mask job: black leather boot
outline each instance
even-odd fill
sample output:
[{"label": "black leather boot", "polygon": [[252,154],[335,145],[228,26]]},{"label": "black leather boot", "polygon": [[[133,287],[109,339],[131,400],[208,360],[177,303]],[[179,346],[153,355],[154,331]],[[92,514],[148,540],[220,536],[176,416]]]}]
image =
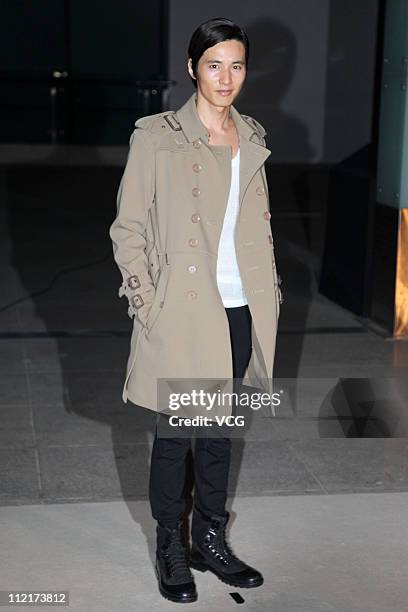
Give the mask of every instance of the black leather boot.
[{"label": "black leather boot", "polygon": [[186,549],[182,528],[183,523],[180,519],[175,528],[163,526],[158,523],[156,528],[157,536],[156,565],[156,571],[158,579],[160,592],[162,596],[174,602],[181,603],[187,603],[197,601],[197,592],[193,576],[188,565],[188,554]]},{"label": "black leather boot", "polygon": [[213,515],[209,518],[205,519],[199,511],[195,510],[193,517],[193,523],[192,544],[190,556],[190,567],[200,571],[211,571],[221,580],[230,585],[242,588],[256,587],[263,584],[263,576],[259,571],[243,562],[235,555],[226,541],[225,529],[230,516],[227,511],[225,516]]}]

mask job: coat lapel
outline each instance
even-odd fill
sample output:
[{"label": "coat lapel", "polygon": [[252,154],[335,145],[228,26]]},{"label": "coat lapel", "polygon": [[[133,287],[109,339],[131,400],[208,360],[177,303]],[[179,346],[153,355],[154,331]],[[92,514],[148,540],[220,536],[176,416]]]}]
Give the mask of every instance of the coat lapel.
[{"label": "coat lapel", "polygon": [[240,211],[242,205],[243,199],[247,188],[254,175],[262,166],[271,153],[272,152],[265,147],[244,137],[240,137],[240,196],[239,194]]}]

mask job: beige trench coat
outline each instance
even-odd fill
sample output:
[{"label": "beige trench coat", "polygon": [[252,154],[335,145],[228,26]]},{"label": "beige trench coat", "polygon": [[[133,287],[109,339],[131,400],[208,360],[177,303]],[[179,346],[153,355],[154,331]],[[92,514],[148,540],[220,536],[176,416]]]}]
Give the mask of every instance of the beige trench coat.
[{"label": "beige trench coat", "polygon": [[[127,162],[119,187],[117,199],[117,215],[110,228],[115,260],[121,272],[123,282],[118,294],[129,299],[128,313],[134,322],[122,398],[155,411],[164,409],[158,404],[157,379],[233,379],[232,356],[228,318],[217,287],[216,270],[218,246],[228,199],[231,177],[231,150],[229,146],[208,145],[208,133],[197,112],[195,91],[180,109],[144,117],[136,121],[131,137]],[[240,136],[239,209],[235,237],[236,256],[252,319],[252,355],[244,376],[244,384],[272,394],[272,379],[277,329],[281,299],[270,221],[268,189],[264,164],[271,152],[266,148],[264,127],[250,116],[242,115],[231,105],[231,114]]]}]

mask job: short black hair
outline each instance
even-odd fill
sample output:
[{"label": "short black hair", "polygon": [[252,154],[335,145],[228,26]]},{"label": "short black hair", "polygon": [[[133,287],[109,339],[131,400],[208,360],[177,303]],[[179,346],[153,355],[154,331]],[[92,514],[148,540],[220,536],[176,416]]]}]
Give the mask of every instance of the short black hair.
[{"label": "short black hair", "polygon": [[[247,66],[249,57],[249,43],[248,36],[242,28],[230,20],[222,17],[211,19],[199,25],[192,35],[188,48],[188,58],[192,58],[192,70],[195,76],[197,76],[197,66],[200,58],[207,49],[221,42],[232,39],[240,41],[245,46],[245,60]],[[197,87],[197,81],[191,77],[195,87]]]}]

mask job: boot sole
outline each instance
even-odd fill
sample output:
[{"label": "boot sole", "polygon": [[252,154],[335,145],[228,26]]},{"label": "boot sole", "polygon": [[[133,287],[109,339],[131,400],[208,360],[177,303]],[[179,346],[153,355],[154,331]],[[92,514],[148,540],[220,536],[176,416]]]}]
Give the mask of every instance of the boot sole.
[{"label": "boot sole", "polygon": [[232,580],[228,580],[225,576],[220,574],[215,569],[208,565],[203,564],[192,561],[190,561],[189,566],[194,569],[202,572],[209,571],[213,573],[217,578],[226,584],[240,588],[254,588],[262,585],[264,581],[263,578],[251,584],[244,585]]},{"label": "boot sole", "polygon": [[191,603],[197,601],[198,597],[198,594],[194,595],[187,598],[178,598],[171,595],[164,591],[161,585],[159,573],[156,566],[155,566],[155,570],[158,581],[158,585],[160,594],[165,598],[170,601],[177,603]]}]

